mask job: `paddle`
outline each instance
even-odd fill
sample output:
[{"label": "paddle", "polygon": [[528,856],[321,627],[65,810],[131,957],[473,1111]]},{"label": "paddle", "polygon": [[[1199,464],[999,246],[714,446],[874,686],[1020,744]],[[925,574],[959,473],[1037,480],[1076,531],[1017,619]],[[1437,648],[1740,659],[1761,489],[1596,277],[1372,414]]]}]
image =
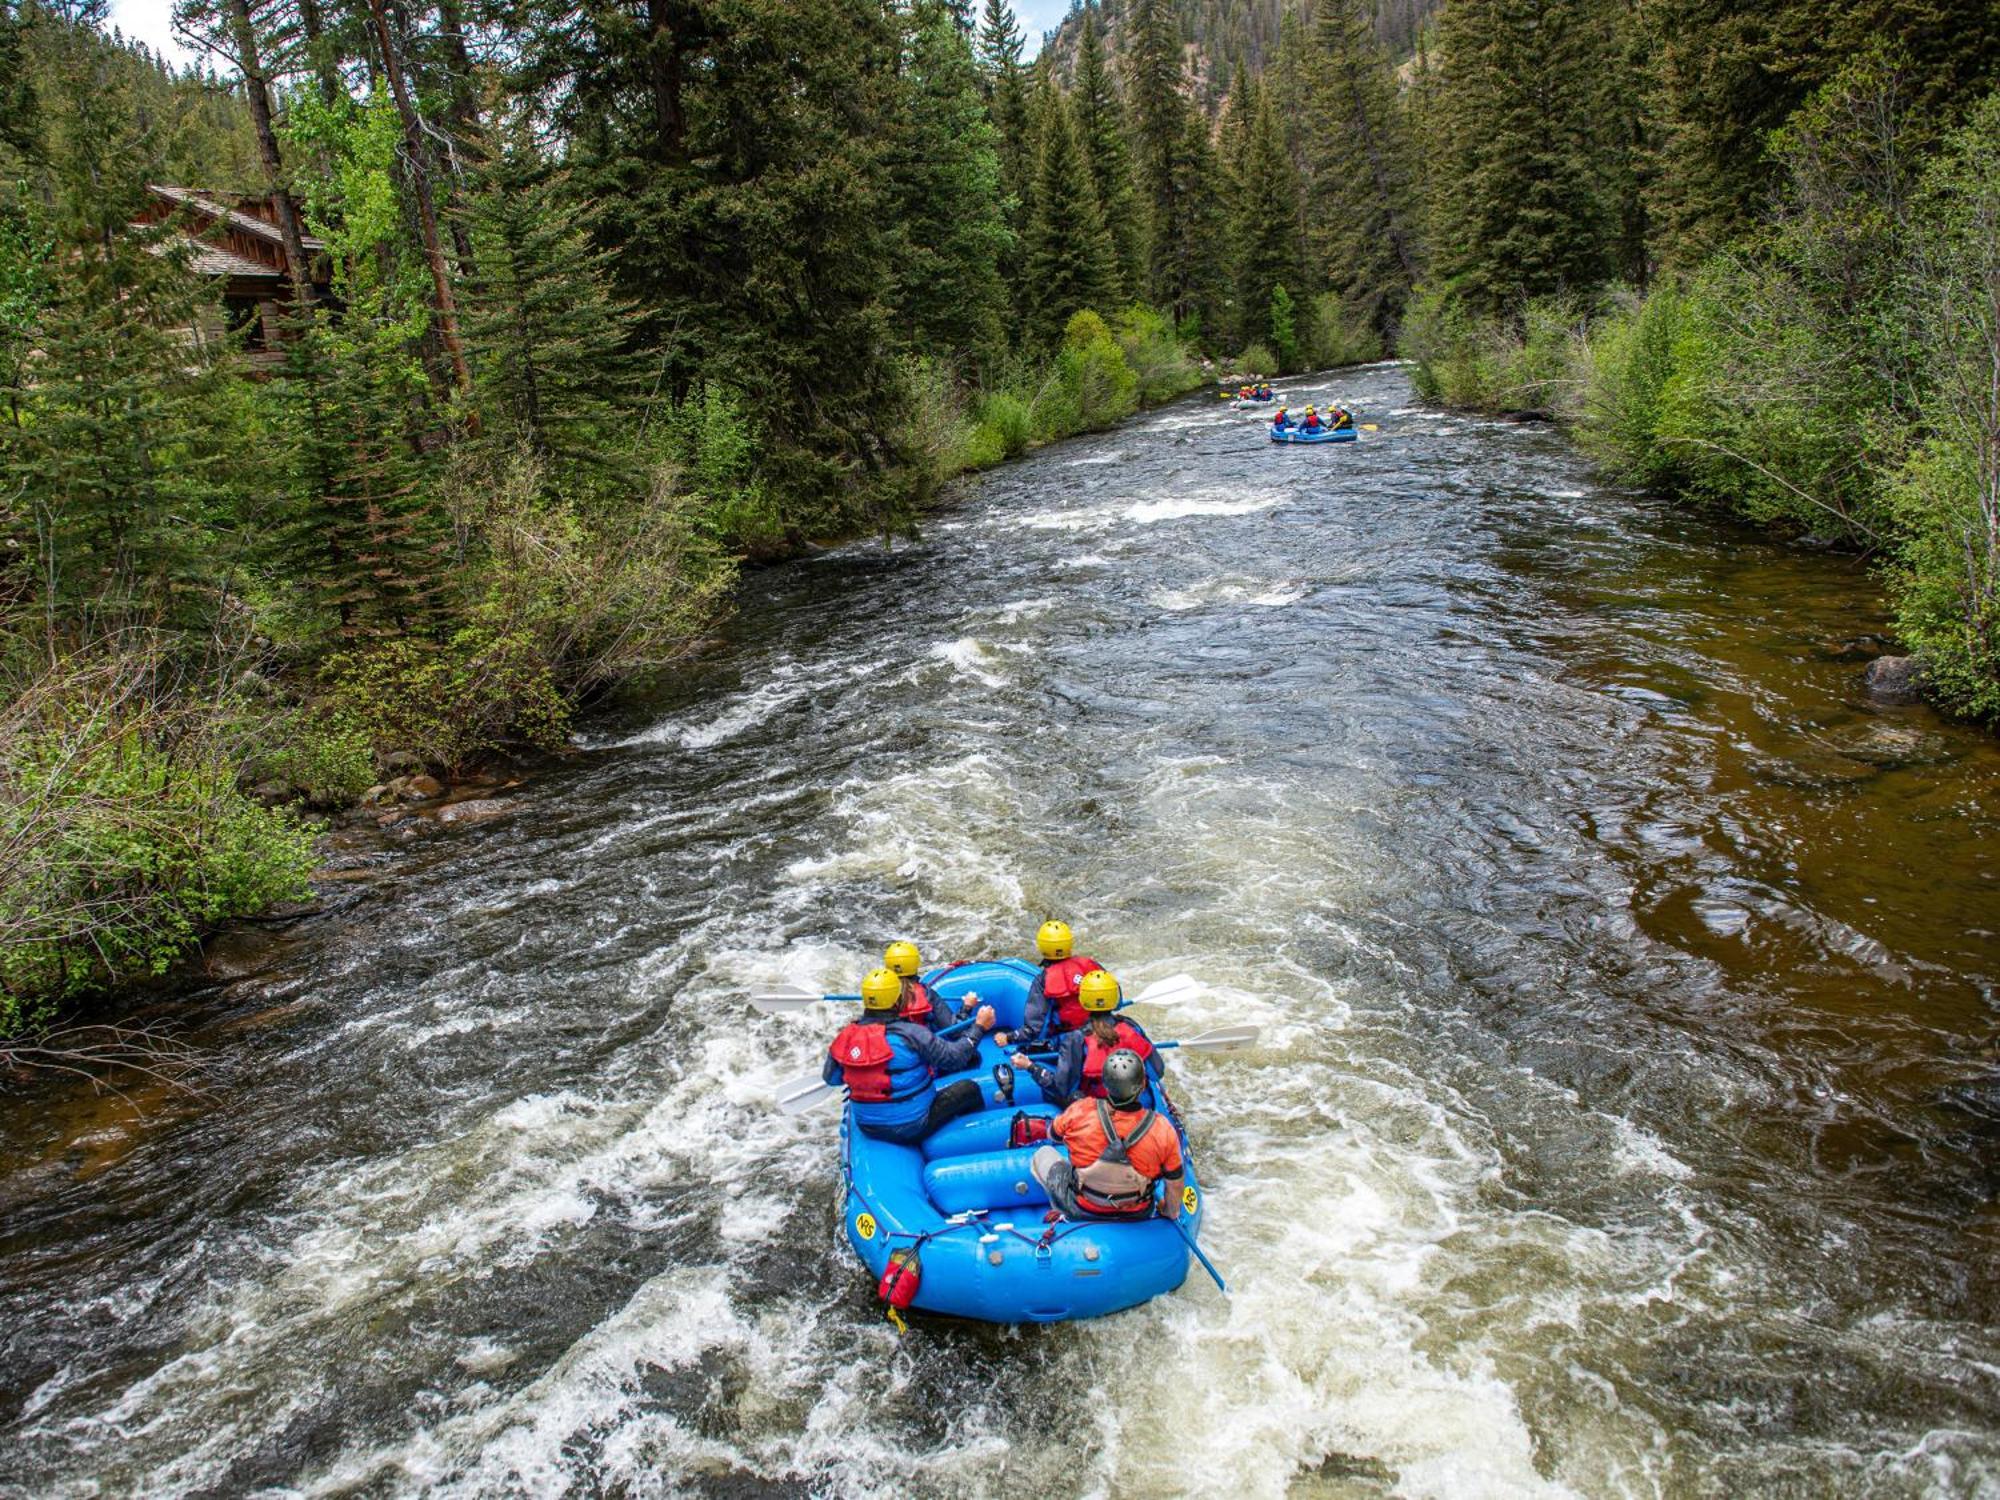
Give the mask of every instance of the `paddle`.
[{"label": "paddle", "polygon": [[1214,1265],[1196,1243],[1193,1237],[1177,1216],[1170,1220],[1191,1252],[1214,1281],[1222,1295],[1227,1296],[1227,1288],[1223,1278]]},{"label": "paddle", "polygon": [[[1241,1025],[1213,1029],[1193,1037],[1175,1040],[1156,1041],[1152,1044],[1156,1050],[1176,1049],[1201,1050],[1231,1050],[1256,1045],[1261,1031],[1254,1025]],[[1028,1051],[1052,1055],[1056,1049],[1052,1047],[1037,1047]]]},{"label": "paddle", "polygon": [[857,994],[822,994],[793,986],[778,990],[751,995],[750,1002],[753,1008],[764,1014],[779,1014],[821,1003],[859,1003],[861,997]]},{"label": "paddle", "polygon": [[1361,430],[1371,432],[1376,432],[1380,430],[1378,424],[1370,423],[1365,424],[1361,424]]},{"label": "paddle", "polygon": [[[820,994],[795,986],[751,995],[750,1002],[753,1008],[762,1014],[781,1014],[823,1003],[859,1004],[860,997],[855,994]],[[1190,975],[1177,975],[1155,983],[1124,1001],[1126,1005],[1143,1004],[1162,1006],[1178,1004],[1194,997],[1199,991],[1199,983]]]}]

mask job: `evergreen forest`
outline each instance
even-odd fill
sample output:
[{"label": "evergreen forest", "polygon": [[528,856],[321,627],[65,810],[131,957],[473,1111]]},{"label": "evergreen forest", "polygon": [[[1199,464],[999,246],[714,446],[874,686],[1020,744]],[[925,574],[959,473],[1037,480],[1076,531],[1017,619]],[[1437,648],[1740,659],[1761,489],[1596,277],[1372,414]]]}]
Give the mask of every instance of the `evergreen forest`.
[{"label": "evergreen forest", "polygon": [[[74,998],[165,969],[215,923],[303,897],[318,824],[413,766],[447,779],[500,753],[561,747],[580,709],[687,662],[727,608],[737,571],[843,537],[910,534],[945,481],[1188,392],[1204,371],[1289,373],[1404,354],[1432,400],[1562,421],[1617,476],[1873,558],[1942,707],[2000,718],[2000,14],[1986,0],[1466,0],[1114,1],[1079,6],[1035,57],[1007,0],[178,0],[177,27],[207,61],[177,68],[111,32],[103,0],[0,0],[0,913],[0,1035],[33,1033]],[[291,272],[269,324],[232,307],[184,212],[158,212],[161,184],[259,205]]]}]

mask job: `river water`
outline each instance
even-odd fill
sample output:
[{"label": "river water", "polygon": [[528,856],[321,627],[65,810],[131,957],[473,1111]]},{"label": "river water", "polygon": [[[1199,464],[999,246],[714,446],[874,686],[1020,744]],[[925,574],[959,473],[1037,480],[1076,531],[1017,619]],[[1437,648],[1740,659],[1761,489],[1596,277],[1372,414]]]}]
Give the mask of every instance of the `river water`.
[{"label": "river water", "polygon": [[[9,1494],[1673,1496],[2000,1494],[2000,1089],[1988,1088],[2000,956],[2000,752],[1921,710],[1866,707],[1849,639],[1880,628],[1878,595],[1851,563],[1785,551],[1602,484],[1556,432],[1422,410],[1397,366],[1291,385],[1301,399],[1340,392],[1382,427],[1353,448],[1283,449],[1205,396],[993,473],[912,546],[855,545],[750,577],[723,650],[684,696],[606,726],[500,821],[355,856],[327,915],[193,1009],[216,1062],[201,1100],[37,1097],[0,1117],[0,1485]],[[1014,1332],[921,1319],[899,1340],[837,1234],[834,1115],[775,1116],[773,1085],[814,1065],[833,1015],[753,1019],[741,996],[771,980],[848,988],[889,937],[914,937],[932,958],[1024,951],[1048,914],[1132,984],[1187,970],[1208,990],[1155,1032],[1254,1020],[1262,1045],[1176,1064],[1229,1298],[1204,1282],[1108,1322]]]}]

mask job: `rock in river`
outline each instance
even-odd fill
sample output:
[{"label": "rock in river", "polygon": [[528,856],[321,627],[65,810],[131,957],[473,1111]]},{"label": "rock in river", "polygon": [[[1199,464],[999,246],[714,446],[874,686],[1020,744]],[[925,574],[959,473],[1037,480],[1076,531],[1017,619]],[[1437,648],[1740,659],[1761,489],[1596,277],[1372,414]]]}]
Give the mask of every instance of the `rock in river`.
[{"label": "rock in river", "polygon": [[1864,686],[1869,696],[1879,702],[1895,704],[1915,704],[1923,701],[1921,666],[1915,658],[1906,656],[1883,656],[1871,662],[1864,673]]}]

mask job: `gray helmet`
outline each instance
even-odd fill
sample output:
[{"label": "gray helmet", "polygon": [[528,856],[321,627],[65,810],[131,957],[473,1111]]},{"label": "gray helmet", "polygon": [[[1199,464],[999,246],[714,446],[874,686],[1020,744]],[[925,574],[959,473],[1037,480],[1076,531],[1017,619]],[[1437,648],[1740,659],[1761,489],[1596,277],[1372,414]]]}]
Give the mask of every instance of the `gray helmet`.
[{"label": "gray helmet", "polygon": [[1110,1102],[1115,1106],[1128,1107],[1135,1104],[1143,1093],[1147,1080],[1146,1066],[1138,1053],[1130,1048],[1120,1047],[1111,1051],[1105,1061],[1102,1076],[1103,1084]]}]

